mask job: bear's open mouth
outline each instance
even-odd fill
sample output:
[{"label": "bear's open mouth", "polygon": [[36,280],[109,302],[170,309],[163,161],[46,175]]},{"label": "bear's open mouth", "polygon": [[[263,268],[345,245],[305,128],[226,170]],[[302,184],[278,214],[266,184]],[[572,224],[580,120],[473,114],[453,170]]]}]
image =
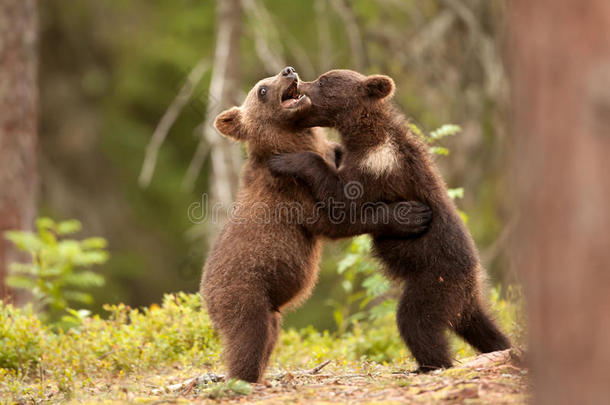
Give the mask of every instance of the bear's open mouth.
[{"label": "bear's open mouth", "polygon": [[299,102],[303,95],[298,93],[298,81],[294,80],[286,89],[282,94],[281,99],[281,104],[283,108],[293,108],[297,106]]}]

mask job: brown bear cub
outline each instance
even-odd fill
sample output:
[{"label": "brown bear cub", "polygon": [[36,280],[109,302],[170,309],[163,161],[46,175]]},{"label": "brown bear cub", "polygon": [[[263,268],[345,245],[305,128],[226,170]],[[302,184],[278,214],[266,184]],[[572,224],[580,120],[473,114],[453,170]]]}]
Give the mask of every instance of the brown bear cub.
[{"label": "brown bear cub", "polygon": [[281,176],[294,176],[309,186],[315,199],[319,201],[344,201],[343,187],[351,182],[360,182],[363,191],[358,204],[377,201],[390,202],[411,199],[421,201],[432,207],[433,217],[428,231],[418,238],[397,238],[387,235],[374,235],[374,253],[384,263],[389,276],[405,282],[405,287],[398,304],[397,322],[400,333],[419,365],[420,372],[453,366],[444,330],[450,328],[482,353],[509,348],[511,344],[486,313],[481,287],[482,270],[475,245],[453,202],[448,196],[447,189],[434,164],[424,142],[409,130],[402,116],[389,101],[394,91],[394,84],[391,78],[379,75],[365,76],[350,70],[334,70],[320,76],[315,82],[300,82],[298,92],[309,97],[312,104],[308,114],[300,118],[298,125],[303,128],[318,126],[334,127],[339,130],[346,152],[339,170],[314,153],[308,152],[285,154],[273,158],[271,162],[272,173]]},{"label": "brown bear cub", "polygon": [[327,141],[319,129],[296,129],[292,124],[312,107],[309,98],[297,94],[298,75],[290,66],[275,76],[262,80],[250,91],[241,107],[235,107],[220,114],[215,121],[215,126],[222,134],[247,143],[248,159],[243,169],[239,193],[231,217],[219,236],[204,266],[201,288],[212,322],[219,331],[223,340],[229,377],[252,382],[260,381],[278,335],[282,311],[307,297],[316,282],[321,245],[318,235],[336,237],[351,236],[363,233],[387,233],[406,237],[426,230],[430,217],[429,208],[416,202],[409,203],[410,211],[406,217],[391,217],[382,224],[373,217],[350,223],[331,223],[326,215],[316,216],[315,202],[307,188],[292,179],[272,177],[269,170],[269,160],[273,155],[289,152],[306,152],[314,154],[326,164],[336,167],[336,145]]}]

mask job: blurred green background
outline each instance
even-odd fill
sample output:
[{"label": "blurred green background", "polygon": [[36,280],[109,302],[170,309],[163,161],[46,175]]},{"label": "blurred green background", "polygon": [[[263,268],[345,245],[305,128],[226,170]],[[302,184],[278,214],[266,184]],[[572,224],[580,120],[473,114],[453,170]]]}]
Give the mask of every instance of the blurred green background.
[{"label": "blurred green background", "polygon": [[[41,181],[40,216],[82,219],[84,236],[97,235],[108,238],[111,259],[100,271],[107,279],[106,285],[94,291],[97,312],[103,303],[124,302],[134,307],[159,302],[163,294],[177,291],[198,292],[201,269],[216,230],[213,223],[192,224],[186,209],[211,190],[213,175],[208,152],[198,178],[189,189],[181,186],[199,141],[199,130],[206,117],[211,69],[207,70],[162,145],[152,181],[146,189],[139,186],[138,178],[150,137],[189,73],[201,60],[213,67],[217,24],[216,2],[191,0],[124,1],[116,0],[47,0],[38,3],[41,23],[40,110],[40,165]],[[289,2],[275,1],[244,1],[241,29],[238,103],[257,80],[276,73],[267,57],[294,66],[306,81],[331,68],[350,68],[366,72],[392,75],[397,85],[395,100],[402,110],[427,131],[446,123],[460,124],[464,132],[443,142],[452,153],[437,159],[449,187],[464,187],[465,195],[457,204],[468,216],[468,225],[474,235],[493,284],[513,281],[510,262],[502,252],[512,219],[505,214],[507,194],[501,175],[506,147],[507,84],[502,56],[505,22],[504,2],[470,0],[467,5],[449,0],[402,1],[398,0],[325,0]],[[346,300],[336,262],[344,255],[348,241],[327,243],[316,292],[302,308],[286,317],[287,326],[313,325],[320,330],[336,328],[327,299]]]}]

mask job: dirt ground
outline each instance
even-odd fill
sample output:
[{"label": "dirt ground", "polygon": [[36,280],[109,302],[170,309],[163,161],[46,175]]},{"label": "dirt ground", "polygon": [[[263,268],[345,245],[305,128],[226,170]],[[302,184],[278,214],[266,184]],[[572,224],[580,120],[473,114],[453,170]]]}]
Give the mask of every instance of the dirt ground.
[{"label": "dirt ground", "polygon": [[511,350],[481,355],[467,359],[454,368],[426,374],[417,374],[404,371],[393,371],[379,364],[370,364],[354,372],[332,372],[332,363],[327,367],[318,367],[311,370],[272,375],[262,384],[232,386],[228,383],[209,383],[207,376],[183,380],[174,384],[151,389],[148,395],[136,395],[125,389],[121,398],[114,397],[111,401],[149,403],[237,403],[260,404],[324,404],[329,403],[374,404],[522,404],[528,401],[528,385],[527,370],[522,367],[519,353]]}]

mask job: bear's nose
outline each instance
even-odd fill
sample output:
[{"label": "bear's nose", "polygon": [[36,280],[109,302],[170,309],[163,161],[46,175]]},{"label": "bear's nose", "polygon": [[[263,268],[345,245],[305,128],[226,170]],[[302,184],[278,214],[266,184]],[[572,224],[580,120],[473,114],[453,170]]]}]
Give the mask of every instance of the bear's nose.
[{"label": "bear's nose", "polygon": [[293,67],[290,66],[286,66],[282,71],[282,75],[287,77],[288,76],[293,75],[297,72],[296,71]]}]

